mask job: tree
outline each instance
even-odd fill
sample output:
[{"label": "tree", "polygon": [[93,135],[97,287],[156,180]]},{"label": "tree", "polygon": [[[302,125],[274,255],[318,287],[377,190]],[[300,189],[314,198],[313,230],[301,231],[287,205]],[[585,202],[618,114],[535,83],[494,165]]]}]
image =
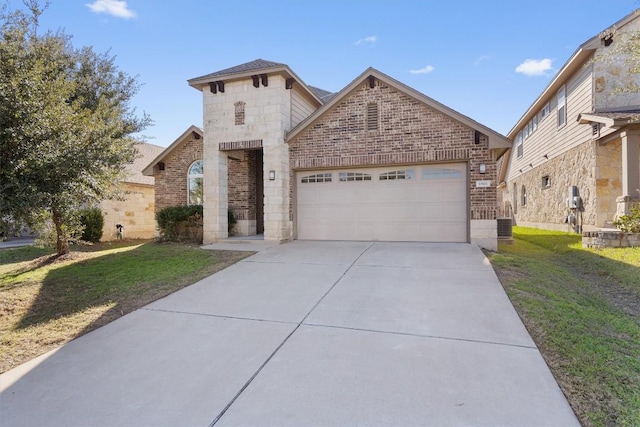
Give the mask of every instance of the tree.
[{"label": "tree", "polygon": [[44,217],[55,227],[57,253],[61,255],[69,252],[69,239],[77,227],[79,209],[106,199],[119,198],[118,185],[126,164],[133,162],[137,153],[133,135],[147,127],[150,122],[149,116],[138,117],[128,104],[139,88],[138,80],[117,69],[113,55],[96,53],[89,47],[74,49],[68,36],[61,32],[38,34],[38,21],[44,9],[36,0],[24,0],[28,10],[0,11],[0,218],[7,218],[42,227]]}]

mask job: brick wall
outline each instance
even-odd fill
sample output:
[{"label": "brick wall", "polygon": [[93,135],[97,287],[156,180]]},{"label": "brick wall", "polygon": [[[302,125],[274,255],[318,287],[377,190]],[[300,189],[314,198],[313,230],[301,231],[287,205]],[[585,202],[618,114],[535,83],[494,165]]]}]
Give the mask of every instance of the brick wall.
[{"label": "brick wall", "polygon": [[229,158],[228,163],[228,180],[229,184],[228,191],[228,197],[229,207],[233,212],[237,220],[256,220],[256,181],[257,151],[248,150],[245,151],[242,159],[237,159]]},{"label": "brick wall", "polygon": [[187,205],[187,175],[189,167],[194,161],[203,159],[202,149],[203,139],[195,139],[193,135],[190,135],[177,147],[167,156],[163,160],[165,167],[165,171],[160,171],[157,165],[154,166],[155,190],[155,209],[157,211],[169,206]]},{"label": "brick wall", "polygon": [[[496,169],[495,160],[488,148],[488,139],[482,135],[479,145],[474,143],[474,130],[431,108],[416,99],[394,89],[377,79],[375,86],[371,89],[367,81],[310,127],[289,143],[292,181],[294,170],[402,164],[437,163],[456,161],[469,163],[470,220],[496,219]],[[378,131],[366,131],[367,107],[369,103],[377,103],[379,120]],[[476,180],[491,180],[493,185],[487,188],[475,188]],[[486,174],[479,174],[479,163],[484,163],[487,168]]]}]

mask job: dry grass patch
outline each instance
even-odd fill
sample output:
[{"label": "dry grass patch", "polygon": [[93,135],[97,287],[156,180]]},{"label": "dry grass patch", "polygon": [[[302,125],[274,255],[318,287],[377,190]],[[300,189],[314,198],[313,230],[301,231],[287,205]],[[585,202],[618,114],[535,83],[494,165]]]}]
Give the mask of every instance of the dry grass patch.
[{"label": "dry grass patch", "polygon": [[4,372],[77,337],[106,324],[125,314],[212,274],[250,255],[249,252],[215,251],[203,250],[196,246],[177,244],[134,242],[107,243],[73,248],[73,252],[62,257],[56,257],[46,250],[33,247],[0,250],[0,372]]}]

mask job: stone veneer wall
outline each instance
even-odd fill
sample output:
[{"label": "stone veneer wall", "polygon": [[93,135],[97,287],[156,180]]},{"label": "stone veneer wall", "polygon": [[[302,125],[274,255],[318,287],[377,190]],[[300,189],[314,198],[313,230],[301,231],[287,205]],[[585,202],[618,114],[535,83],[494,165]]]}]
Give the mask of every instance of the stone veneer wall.
[{"label": "stone veneer wall", "polygon": [[616,199],[622,195],[622,142],[620,138],[602,145],[596,144],[596,151],[597,155],[596,160],[596,188],[597,200],[596,227],[605,227],[614,220],[617,210],[617,204]]},{"label": "stone veneer wall", "polygon": [[591,231],[583,233],[582,242],[583,247],[595,248],[616,247],[636,247],[640,246],[640,233],[625,233],[621,231]]},{"label": "stone veneer wall", "polygon": [[[471,240],[480,239],[487,242],[481,246],[493,248],[497,240],[496,221],[496,166],[494,157],[488,148],[488,139],[483,137],[478,145],[474,143],[474,130],[431,108],[419,101],[377,80],[374,88],[370,88],[369,83],[364,83],[309,128],[289,143],[291,183],[296,170],[348,167],[359,167],[385,165],[454,162],[465,162],[469,163]],[[368,103],[378,103],[379,125],[377,131],[367,131],[366,126],[367,107]],[[485,188],[477,188],[474,183],[478,180],[491,180],[493,186]],[[487,168],[486,174],[479,174],[479,163],[484,163]],[[294,209],[292,198],[290,210]]]},{"label": "stone veneer wall", "polygon": [[[274,170],[275,180],[264,180],[264,240],[281,241],[292,239],[292,226],[289,216],[289,179],[288,168],[289,160],[287,148],[284,139],[286,131],[291,128],[291,96],[290,89],[286,89],[286,79],[280,74],[269,74],[267,87],[261,82],[258,88],[253,87],[251,79],[225,82],[225,91],[212,94],[208,88],[203,89],[203,123],[205,139],[204,154],[205,189],[204,208],[204,243],[210,243],[227,237],[227,210],[229,205],[228,166],[227,154],[219,149],[221,143],[226,144],[242,141],[261,140],[263,151],[263,169],[267,171]],[[234,104],[239,101],[245,102],[245,124],[236,125]]]},{"label": "stone veneer wall", "polygon": [[117,236],[116,224],[122,224],[124,227],[124,237],[128,239],[152,239],[156,234],[155,208],[154,193],[154,187],[150,185],[127,183],[122,183],[122,189],[127,192],[126,197],[124,201],[114,200],[108,200],[101,202],[100,207],[104,216],[104,226],[101,241],[107,241],[116,240]]},{"label": "stone veneer wall", "polygon": [[155,189],[155,209],[160,210],[166,207],[183,205],[187,205],[187,177],[188,169],[194,161],[203,159],[203,138],[195,139],[192,134],[162,160],[165,164],[165,170],[161,172],[156,164],[154,167]]},{"label": "stone veneer wall", "polygon": [[[585,231],[596,227],[596,203],[597,199],[596,184],[596,142],[590,141],[549,160],[543,162],[532,169],[526,170],[515,179],[508,182],[503,194],[503,200],[512,205],[516,225],[558,230],[569,231],[569,226],[564,221],[569,213],[566,202],[569,194],[569,186],[577,185],[583,203],[582,224]],[[522,192],[523,186],[526,190],[527,198],[526,205],[522,205]],[[550,183],[549,187],[543,187],[543,179],[546,175],[550,177]],[[517,203],[514,207],[513,187],[515,183],[517,190]]]}]

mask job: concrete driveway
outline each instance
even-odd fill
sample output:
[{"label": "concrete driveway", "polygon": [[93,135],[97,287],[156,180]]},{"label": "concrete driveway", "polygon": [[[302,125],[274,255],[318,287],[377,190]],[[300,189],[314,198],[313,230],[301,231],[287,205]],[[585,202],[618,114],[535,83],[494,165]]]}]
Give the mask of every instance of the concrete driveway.
[{"label": "concrete driveway", "polygon": [[31,425],[51,426],[419,426],[570,426],[579,424],[541,356],[510,303],[486,258],[477,247],[467,244],[392,243],[297,241],[265,250],[206,279],[147,306],[0,377],[0,425],[5,426]]}]

